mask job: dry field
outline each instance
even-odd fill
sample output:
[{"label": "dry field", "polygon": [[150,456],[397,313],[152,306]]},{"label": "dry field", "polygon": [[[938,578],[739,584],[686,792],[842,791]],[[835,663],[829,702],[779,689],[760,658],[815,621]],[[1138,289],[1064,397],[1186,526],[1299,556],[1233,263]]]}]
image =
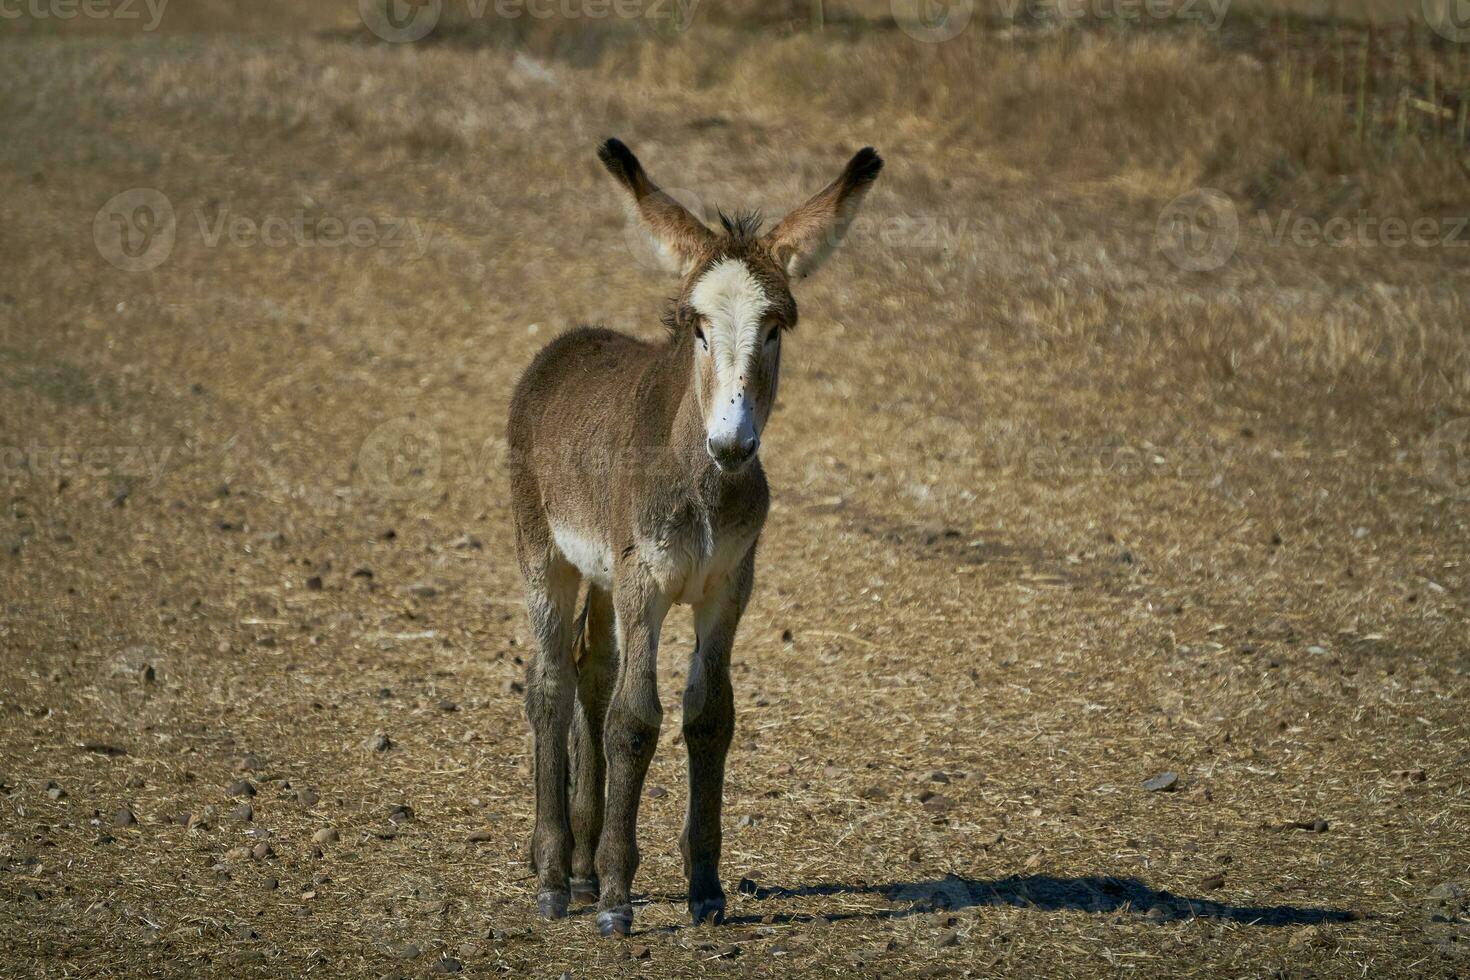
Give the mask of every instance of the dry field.
[{"label": "dry field", "polygon": [[[419,43],[386,44],[364,29],[352,2],[173,3],[154,30],[143,20],[0,17],[0,883],[0,974],[26,976],[709,976],[1463,976],[1470,972],[1470,165],[1456,125],[1469,46],[1403,27],[1400,4],[1244,4],[1214,30],[1172,19],[976,17],[951,40],[921,42],[893,25],[885,3],[826,3],[820,31],[807,4],[704,3],[690,20],[504,18],[447,3],[443,22]],[[889,163],[840,257],[796,294],[804,310],[763,454],[776,499],[735,661],[738,728],[729,770],[724,871],[733,924],[687,927],[676,839],[685,804],[676,706],[690,624],[671,616],[661,668],[668,717],[642,809],[639,931],[627,941],[598,941],[590,915],[537,922],[525,856],[531,805],[521,687],[528,647],[501,462],[509,388],[537,349],[565,326],[592,321],[651,337],[671,285],[636,248],[594,147],[617,134],[692,205],[759,206],[776,217],[871,142]],[[1352,43],[1374,29],[1371,91],[1407,108],[1358,111]]]}]

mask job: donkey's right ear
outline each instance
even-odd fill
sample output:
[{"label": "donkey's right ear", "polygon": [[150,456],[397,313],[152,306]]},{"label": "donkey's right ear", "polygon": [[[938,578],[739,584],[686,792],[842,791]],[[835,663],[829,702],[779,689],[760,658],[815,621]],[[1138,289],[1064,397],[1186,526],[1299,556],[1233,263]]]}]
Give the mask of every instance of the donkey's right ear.
[{"label": "donkey's right ear", "polygon": [[714,234],[685,208],[651,181],[636,157],[624,143],[611,137],[599,147],[598,158],[628,194],[628,207],[652,243],[661,263],[666,269],[686,275],[715,238]]}]

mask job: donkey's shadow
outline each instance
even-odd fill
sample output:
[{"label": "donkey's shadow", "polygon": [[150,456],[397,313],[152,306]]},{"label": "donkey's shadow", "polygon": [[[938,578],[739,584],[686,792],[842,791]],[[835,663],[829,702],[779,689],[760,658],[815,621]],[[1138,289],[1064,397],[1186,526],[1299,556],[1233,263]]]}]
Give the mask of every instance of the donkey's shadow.
[{"label": "donkey's shadow", "polygon": [[[1062,878],[1046,875],[1015,875],[1000,879],[979,880],[950,875],[940,879],[880,884],[854,883],[818,883],[791,888],[759,886],[744,880],[740,888],[744,899],[766,900],[868,895],[880,896],[896,906],[888,909],[780,914],[773,917],[774,922],[802,922],[820,915],[830,921],[861,919],[883,920],[983,906],[1005,906],[1046,911],[1077,911],[1099,914],[1129,911],[1158,922],[1193,918],[1210,918],[1257,926],[1277,927],[1351,921],[1358,917],[1355,913],[1324,908],[1291,906],[1239,906],[1195,898],[1188,898],[1150,887],[1138,879],[1096,875]],[[762,920],[761,914],[730,917],[731,924],[753,924]]]}]

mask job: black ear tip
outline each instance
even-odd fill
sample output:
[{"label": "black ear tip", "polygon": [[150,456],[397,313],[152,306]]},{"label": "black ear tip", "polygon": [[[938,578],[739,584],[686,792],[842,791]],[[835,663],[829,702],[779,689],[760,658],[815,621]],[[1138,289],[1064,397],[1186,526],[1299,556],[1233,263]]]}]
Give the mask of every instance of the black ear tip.
[{"label": "black ear tip", "polygon": [[600,145],[597,155],[606,168],[615,172],[633,173],[638,165],[636,158],[626,144],[616,138],[609,138]]},{"label": "black ear tip", "polygon": [[852,182],[863,183],[874,181],[883,168],[885,162],[872,146],[862,148],[852,159],[847,167],[849,178]]}]

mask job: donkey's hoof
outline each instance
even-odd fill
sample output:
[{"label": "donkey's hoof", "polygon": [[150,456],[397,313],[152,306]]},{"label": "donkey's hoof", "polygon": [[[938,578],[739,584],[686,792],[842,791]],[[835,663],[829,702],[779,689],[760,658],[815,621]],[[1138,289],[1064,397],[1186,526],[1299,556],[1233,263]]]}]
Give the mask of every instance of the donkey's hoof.
[{"label": "donkey's hoof", "polygon": [[600,934],[604,937],[618,937],[630,935],[632,929],[633,915],[633,910],[630,904],[613,909],[599,912],[597,916],[597,923]]},{"label": "donkey's hoof", "polygon": [[699,900],[690,899],[689,908],[692,921],[696,926],[707,922],[716,925],[721,925],[725,923],[726,899],[724,895],[716,895],[711,897]]},{"label": "donkey's hoof", "polygon": [[541,918],[549,920],[563,919],[568,915],[569,895],[566,891],[543,891],[538,894],[536,899],[538,912]]},{"label": "donkey's hoof", "polygon": [[573,877],[570,881],[571,897],[573,902],[581,904],[593,904],[597,902],[600,891],[599,879],[595,876],[589,877]]}]

